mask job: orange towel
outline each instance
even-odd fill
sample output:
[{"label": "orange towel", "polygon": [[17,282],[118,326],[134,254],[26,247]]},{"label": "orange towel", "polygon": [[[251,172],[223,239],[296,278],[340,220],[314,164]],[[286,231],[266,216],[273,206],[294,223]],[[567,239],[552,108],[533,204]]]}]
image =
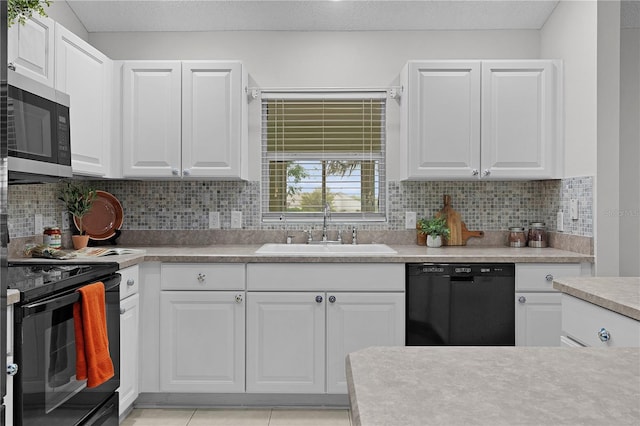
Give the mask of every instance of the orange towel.
[{"label": "orange towel", "polygon": [[77,380],[87,379],[87,388],[97,387],[114,376],[114,367],[110,356],[106,322],[105,301],[105,288],[103,282],[97,282],[77,289],[81,295],[80,301],[74,304],[74,319],[76,346],[76,376]]}]

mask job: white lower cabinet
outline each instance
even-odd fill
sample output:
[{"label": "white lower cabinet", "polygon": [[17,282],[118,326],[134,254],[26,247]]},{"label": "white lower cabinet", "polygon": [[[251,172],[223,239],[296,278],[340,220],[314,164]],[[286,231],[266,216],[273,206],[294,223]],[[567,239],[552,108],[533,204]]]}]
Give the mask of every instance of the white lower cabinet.
[{"label": "white lower cabinet", "polygon": [[121,275],[120,294],[120,386],[118,391],[119,395],[119,415],[123,415],[132,405],[139,395],[139,364],[140,345],[139,341],[140,335],[140,297],[138,293],[139,283],[139,267],[135,265],[118,271]]},{"label": "white lower cabinet", "polygon": [[247,269],[247,321],[246,376],[247,392],[266,393],[318,393],[346,394],[345,359],[347,354],[371,346],[403,346],[405,338],[404,264],[333,264],[329,266],[318,264],[293,264],[286,267],[274,264],[248,264]]},{"label": "white lower cabinet", "polygon": [[580,276],[582,272],[581,264],[570,264],[532,263],[530,264],[516,264],[515,325],[515,346],[561,346],[560,339],[562,328],[561,294],[552,288],[553,278],[572,276]]},{"label": "white lower cabinet", "polygon": [[164,392],[244,392],[244,339],[245,315],[244,292],[232,291],[161,291],[160,300],[160,389]]}]

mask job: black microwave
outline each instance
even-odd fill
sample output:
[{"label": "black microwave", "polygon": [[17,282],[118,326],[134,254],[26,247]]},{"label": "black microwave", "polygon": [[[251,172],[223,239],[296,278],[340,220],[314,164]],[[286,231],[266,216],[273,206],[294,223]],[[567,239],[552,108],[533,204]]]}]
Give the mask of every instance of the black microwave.
[{"label": "black microwave", "polygon": [[72,176],[71,159],[69,111],[70,99],[68,95],[9,70],[8,75],[7,122],[8,158],[9,182],[46,182]]}]

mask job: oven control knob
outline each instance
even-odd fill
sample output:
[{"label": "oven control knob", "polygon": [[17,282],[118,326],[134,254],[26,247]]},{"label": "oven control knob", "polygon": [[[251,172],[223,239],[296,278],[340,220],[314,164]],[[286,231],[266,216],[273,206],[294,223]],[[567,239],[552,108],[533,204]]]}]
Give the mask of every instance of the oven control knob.
[{"label": "oven control knob", "polygon": [[14,363],[9,363],[11,364],[7,364],[7,375],[12,376],[14,376],[18,371],[18,365]]}]

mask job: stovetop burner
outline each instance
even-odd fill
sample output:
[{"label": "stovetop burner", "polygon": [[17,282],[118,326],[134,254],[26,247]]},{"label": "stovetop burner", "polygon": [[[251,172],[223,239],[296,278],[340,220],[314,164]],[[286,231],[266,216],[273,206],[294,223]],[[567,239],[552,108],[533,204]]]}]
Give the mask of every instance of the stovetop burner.
[{"label": "stovetop burner", "polygon": [[19,290],[21,302],[29,302],[39,298],[46,297],[74,287],[100,280],[101,277],[107,277],[118,270],[118,265],[114,263],[84,264],[56,264],[10,263],[8,270],[7,288]]}]

